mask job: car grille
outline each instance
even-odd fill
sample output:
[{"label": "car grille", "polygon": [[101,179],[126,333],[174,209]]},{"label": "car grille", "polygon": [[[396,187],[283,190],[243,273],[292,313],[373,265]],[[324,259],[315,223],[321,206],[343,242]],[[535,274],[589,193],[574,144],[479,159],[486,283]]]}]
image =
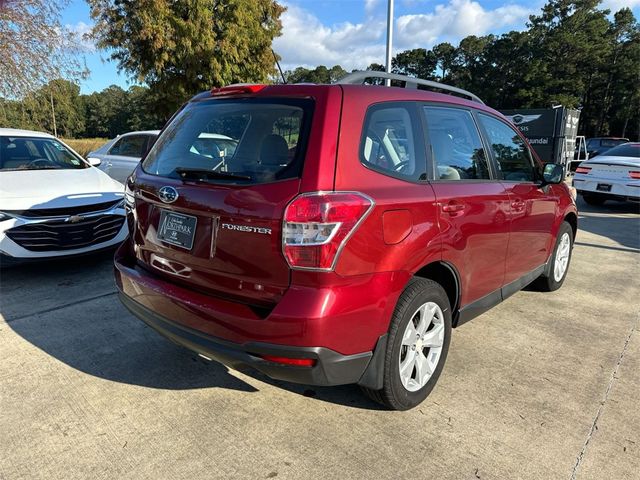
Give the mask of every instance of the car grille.
[{"label": "car grille", "polygon": [[86,205],[82,205],[71,207],[57,208],[20,210],[2,210],[6,213],[27,218],[37,218],[46,217],[65,216],[76,215],[91,212],[97,212],[107,210],[112,208],[123,200],[119,199],[114,201]]},{"label": "car grille", "polygon": [[125,220],[125,216],[115,215],[102,215],[84,218],[74,223],[63,220],[26,224],[11,229],[5,232],[8,237],[22,247],[31,251],[57,251],[75,249],[87,247],[112,240],[119,232]]}]

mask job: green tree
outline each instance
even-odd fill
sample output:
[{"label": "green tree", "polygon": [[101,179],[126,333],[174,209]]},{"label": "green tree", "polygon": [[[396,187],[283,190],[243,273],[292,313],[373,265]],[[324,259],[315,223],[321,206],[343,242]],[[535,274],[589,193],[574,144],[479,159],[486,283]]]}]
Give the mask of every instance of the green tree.
[{"label": "green tree", "polygon": [[[607,72],[603,79],[602,106],[599,110],[597,119],[596,130],[598,134],[611,131],[613,127],[620,127],[621,137],[626,134],[628,123],[634,108],[640,111],[640,28],[630,9],[624,8],[614,14],[614,22],[610,25],[609,34],[613,44],[609,55]],[[613,110],[621,115],[609,115]]]},{"label": "green tree", "polygon": [[323,65],[321,65],[313,69],[309,69],[302,67],[298,67],[292,71],[285,72],[285,77],[288,83],[306,83],[329,84],[335,82],[348,73],[339,64],[329,68]]},{"label": "green tree", "polygon": [[430,79],[435,80],[434,72],[437,65],[437,61],[433,51],[422,48],[418,48],[398,53],[392,60],[393,72],[424,79]]},{"label": "green tree", "polygon": [[455,47],[449,43],[445,42],[434,46],[431,51],[436,62],[436,66],[440,69],[441,75],[441,79],[445,80],[455,62],[457,52]]},{"label": "green tree", "polygon": [[87,0],[91,7],[91,15],[96,23],[92,33],[99,47],[111,51],[111,59],[117,61],[119,68],[148,85],[159,100],[158,109],[167,117],[188,97],[200,91],[231,83],[244,82],[264,82],[276,73],[271,46],[272,40],[281,33],[280,15],[285,9],[274,0],[193,0],[178,2],[171,0]]},{"label": "green tree", "polygon": [[129,104],[127,92],[120,87],[115,85],[111,85],[102,91],[93,93],[84,99],[84,112],[86,120],[86,128],[84,134],[88,137],[107,137],[111,138],[128,131]]},{"label": "green tree", "polygon": [[487,81],[486,77],[490,74],[490,70],[486,68],[486,60],[489,46],[495,41],[495,37],[491,35],[480,37],[472,35],[461,40],[457,50],[455,59],[451,69],[452,80],[460,87],[471,91],[477,91],[483,83]]}]

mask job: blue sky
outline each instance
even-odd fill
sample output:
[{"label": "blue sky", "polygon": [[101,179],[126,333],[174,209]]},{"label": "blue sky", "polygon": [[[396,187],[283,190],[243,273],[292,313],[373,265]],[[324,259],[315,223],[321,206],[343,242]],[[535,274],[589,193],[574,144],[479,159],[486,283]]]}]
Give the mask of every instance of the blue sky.
[{"label": "blue sky", "polygon": [[[275,40],[273,47],[282,58],[282,67],[288,69],[301,65],[311,67],[321,64],[329,66],[340,64],[346,69],[363,68],[373,62],[384,63],[387,0],[289,0],[280,2],[288,7],[282,17],[283,35]],[[507,31],[524,29],[529,14],[538,12],[545,0],[395,0],[394,52],[417,47],[428,48],[444,40],[455,44],[467,35],[499,34]],[[99,51],[87,42],[84,56],[91,75],[81,86],[82,93],[99,91],[114,83],[126,88],[133,83],[125,74],[119,74],[115,63],[108,60],[108,52]],[[90,30],[92,23],[86,1],[72,0],[63,13],[63,23],[80,34]],[[640,17],[640,0],[605,0],[603,5],[615,11],[624,6],[632,7],[636,17]]]}]

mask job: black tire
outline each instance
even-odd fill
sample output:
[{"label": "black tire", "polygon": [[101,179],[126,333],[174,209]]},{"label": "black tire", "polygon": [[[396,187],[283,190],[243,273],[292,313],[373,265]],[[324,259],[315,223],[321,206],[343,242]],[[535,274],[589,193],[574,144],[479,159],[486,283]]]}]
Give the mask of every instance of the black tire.
[{"label": "black tire", "polygon": [[[441,285],[429,279],[413,278],[400,297],[393,314],[389,327],[383,374],[383,388],[379,390],[363,389],[367,396],[393,410],[408,410],[420,404],[430,393],[433,389],[445,364],[450,342],[452,316],[448,297]],[[403,386],[399,371],[400,355],[402,347],[402,338],[408,323],[420,306],[428,302],[437,303],[443,313],[444,337],[440,358],[430,378],[422,388],[414,392],[409,391]]]},{"label": "black tire", "polygon": [[595,206],[602,206],[606,200],[606,198],[602,196],[595,194],[582,194],[583,199],[588,205]]},{"label": "black tire", "polygon": [[[564,221],[561,225],[557,236],[556,241],[552,255],[547,264],[544,273],[532,284],[537,290],[549,292],[557,290],[561,287],[565,280],[569,270],[574,240],[574,233],[572,227],[568,222]],[[563,234],[568,234],[570,243],[568,262],[565,270],[560,280],[556,280],[554,274],[558,250]]]}]

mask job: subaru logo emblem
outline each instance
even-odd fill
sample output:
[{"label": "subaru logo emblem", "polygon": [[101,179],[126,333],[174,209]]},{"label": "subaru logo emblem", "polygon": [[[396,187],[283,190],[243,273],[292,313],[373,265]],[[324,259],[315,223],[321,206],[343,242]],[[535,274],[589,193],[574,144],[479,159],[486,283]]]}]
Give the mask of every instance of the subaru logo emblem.
[{"label": "subaru logo emblem", "polygon": [[162,186],[158,191],[158,195],[161,201],[165,203],[172,203],[176,201],[179,195],[176,189],[170,186]]}]

